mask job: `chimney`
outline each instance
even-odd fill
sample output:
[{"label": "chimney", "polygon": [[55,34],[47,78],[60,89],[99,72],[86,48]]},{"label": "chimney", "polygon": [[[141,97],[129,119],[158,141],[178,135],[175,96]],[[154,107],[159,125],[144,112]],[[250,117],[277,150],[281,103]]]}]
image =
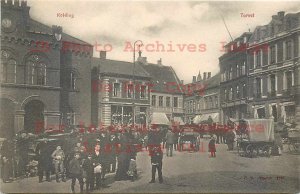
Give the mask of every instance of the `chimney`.
[{"label": "chimney", "polygon": [[149,64],[147,62],[147,57],[138,57],[137,61],[145,65]]},{"label": "chimney", "polygon": [[100,51],[100,59],[106,59],[106,51]]},{"label": "chimney", "polygon": [[285,13],[284,11],[281,11],[277,13],[278,16],[281,21],[283,21]]},{"label": "chimney", "polygon": [[158,65],[162,65],[162,59],[160,58],[157,62]]},{"label": "chimney", "polygon": [[204,72],[203,75],[203,80],[206,80],[206,72]]},{"label": "chimney", "polygon": [[193,76],[193,82],[192,80],[193,83],[196,82],[196,76]]},{"label": "chimney", "polygon": [[211,72],[208,72],[207,75],[207,79],[211,78]]}]

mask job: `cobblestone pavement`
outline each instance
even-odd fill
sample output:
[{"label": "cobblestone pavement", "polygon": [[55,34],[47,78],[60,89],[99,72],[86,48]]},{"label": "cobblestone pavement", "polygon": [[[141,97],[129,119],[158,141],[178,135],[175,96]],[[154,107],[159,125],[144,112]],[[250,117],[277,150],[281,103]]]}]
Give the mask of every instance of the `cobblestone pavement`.
[{"label": "cobblestone pavement", "polygon": [[[164,184],[157,183],[149,184],[151,177],[151,171],[150,158],[146,151],[140,152],[137,157],[138,173],[138,178],[135,182],[127,181],[114,181],[114,174],[108,174],[105,181],[106,187],[96,191],[93,193],[122,192],[130,193],[137,192],[181,192],[226,192],[230,193],[235,192],[283,192],[294,193],[299,192],[299,155],[294,155],[285,151],[282,156],[272,156],[269,158],[265,157],[249,158],[239,156],[235,151],[229,152],[226,145],[222,144],[217,145],[217,158],[209,158],[207,150],[207,141],[203,140],[203,148],[198,152],[179,152],[175,151],[172,158],[164,155],[163,164],[163,170]],[[67,193],[71,192],[70,187],[71,181],[69,180],[65,183],[48,182],[38,183],[36,177],[17,180],[11,183],[1,183],[1,191],[5,193],[15,192],[31,193],[35,192],[60,193],[62,192]],[[76,192],[79,192],[79,187],[77,182]]]}]

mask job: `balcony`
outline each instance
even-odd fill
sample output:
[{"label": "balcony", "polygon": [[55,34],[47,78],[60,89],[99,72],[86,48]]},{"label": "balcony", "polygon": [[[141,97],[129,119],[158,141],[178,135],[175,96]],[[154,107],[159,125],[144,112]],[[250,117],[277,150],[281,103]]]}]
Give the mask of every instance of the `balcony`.
[{"label": "balcony", "polygon": [[291,96],[296,94],[296,87],[294,86],[290,87],[288,89],[282,90],[282,92],[283,96],[287,96],[285,97]]}]

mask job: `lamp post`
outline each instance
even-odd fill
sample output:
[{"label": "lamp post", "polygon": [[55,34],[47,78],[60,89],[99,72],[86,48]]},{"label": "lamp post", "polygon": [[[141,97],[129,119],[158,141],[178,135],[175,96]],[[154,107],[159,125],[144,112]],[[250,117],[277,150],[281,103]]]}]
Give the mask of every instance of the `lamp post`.
[{"label": "lamp post", "polygon": [[136,49],[135,51],[136,45],[137,43],[141,43],[137,46],[139,47],[138,51],[140,51],[140,47],[144,44],[143,43],[141,40],[137,40],[134,42],[133,49],[133,126],[135,126],[135,90],[134,92],[135,88],[135,63],[136,65],[135,55]]}]

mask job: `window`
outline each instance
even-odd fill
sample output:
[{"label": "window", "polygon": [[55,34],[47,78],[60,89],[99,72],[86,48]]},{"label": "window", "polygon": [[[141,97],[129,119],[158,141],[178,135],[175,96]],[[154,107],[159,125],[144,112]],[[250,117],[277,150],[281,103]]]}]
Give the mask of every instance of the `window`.
[{"label": "window", "polygon": [[292,48],[292,41],[290,40],[291,41],[287,41],[286,44],[286,60],[293,58],[292,57],[292,51],[293,53]]},{"label": "window", "polygon": [[245,82],[243,85],[243,90],[242,94],[243,92],[242,97],[245,98],[246,98],[247,94],[247,90]]},{"label": "window", "polygon": [[230,67],[229,77],[230,81],[233,77],[232,75],[233,71],[232,67]]},{"label": "window", "polygon": [[134,89],[134,85],[132,84],[128,84],[127,87],[127,97],[129,98],[133,98],[134,94],[133,96]]},{"label": "window", "polygon": [[277,122],[277,117],[278,117],[277,113],[277,109],[276,105],[273,105],[272,108],[272,115],[274,118],[274,122]]},{"label": "window", "polygon": [[271,94],[271,96],[275,96],[276,92],[276,77],[273,73],[273,75],[270,75],[270,89],[269,87]]},{"label": "window", "polygon": [[151,100],[151,104],[152,106],[156,106],[156,95],[152,95]]},{"label": "window", "polygon": [[113,86],[113,96],[116,97],[120,97],[121,92],[120,91],[120,83],[114,83]]},{"label": "window", "polygon": [[262,92],[262,83],[261,78],[256,78],[256,90],[257,98],[261,98]]},{"label": "window", "polygon": [[233,88],[230,88],[229,99],[230,100],[234,99],[233,98]]},{"label": "window", "polygon": [[224,92],[224,98],[226,102],[228,98],[226,97],[228,97],[227,94],[227,89],[225,89]]},{"label": "window", "polygon": [[215,106],[217,109],[218,105],[218,96],[215,96]]},{"label": "window", "polygon": [[275,46],[271,46],[270,49],[270,63],[272,64],[276,62],[276,50]]},{"label": "window", "polygon": [[141,88],[140,93],[140,97],[141,99],[145,99],[146,97],[146,86],[142,85]]},{"label": "window", "polygon": [[173,100],[173,107],[178,107],[178,97],[174,97]]},{"label": "window", "polygon": [[236,77],[239,77],[240,76],[240,72],[239,65],[237,63],[236,70]]},{"label": "window", "polygon": [[70,88],[71,90],[75,90],[76,88],[76,76],[74,72],[71,72],[70,77]]},{"label": "window", "polygon": [[37,55],[31,55],[27,60],[26,64],[27,68],[27,81],[29,84],[38,85],[46,85],[46,67],[45,60],[39,56]]},{"label": "window", "polygon": [[163,107],[163,96],[159,96],[159,107]]},{"label": "window", "polygon": [[5,83],[16,83],[16,69],[17,63],[16,61],[8,51],[2,50],[1,53],[2,72],[1,73],[2,80],[1,81]]},{"label": "window", "polygon": [[166,97],[166,107],[170,107],[170,97]]},{"label": "window", "polygon": [[211,96],[209,99],[209,108],[213,108],[213,98]]},{"label": "window", "polygon": [[245,75],[246,73],[246,65],[244,60],[242,67],[242,75]]},{"label": "window", "polygon": [[194,100],[193,105],[193,112],[197,111],[196,110],[196,102]]},{"label": "window", "polygon": [[243,40],[245,44],[247,41],[247,37],[244,37],[244,40]]},{"label": "window", "polygon": [[260,50],[256,52],[256,68],[262,67],[261,66],[261,50]]},{"label": "window", "polygon": [[240,98],[240,93],[239,86],[236,86],[236,97],[237,99]]},{"label": "window", "polygon": [[287,90],[291,89],[291,88],[293,85],[293,76],[294,76],[292,71],[288,71],[287,73],[286,71],[286,88]]}]

